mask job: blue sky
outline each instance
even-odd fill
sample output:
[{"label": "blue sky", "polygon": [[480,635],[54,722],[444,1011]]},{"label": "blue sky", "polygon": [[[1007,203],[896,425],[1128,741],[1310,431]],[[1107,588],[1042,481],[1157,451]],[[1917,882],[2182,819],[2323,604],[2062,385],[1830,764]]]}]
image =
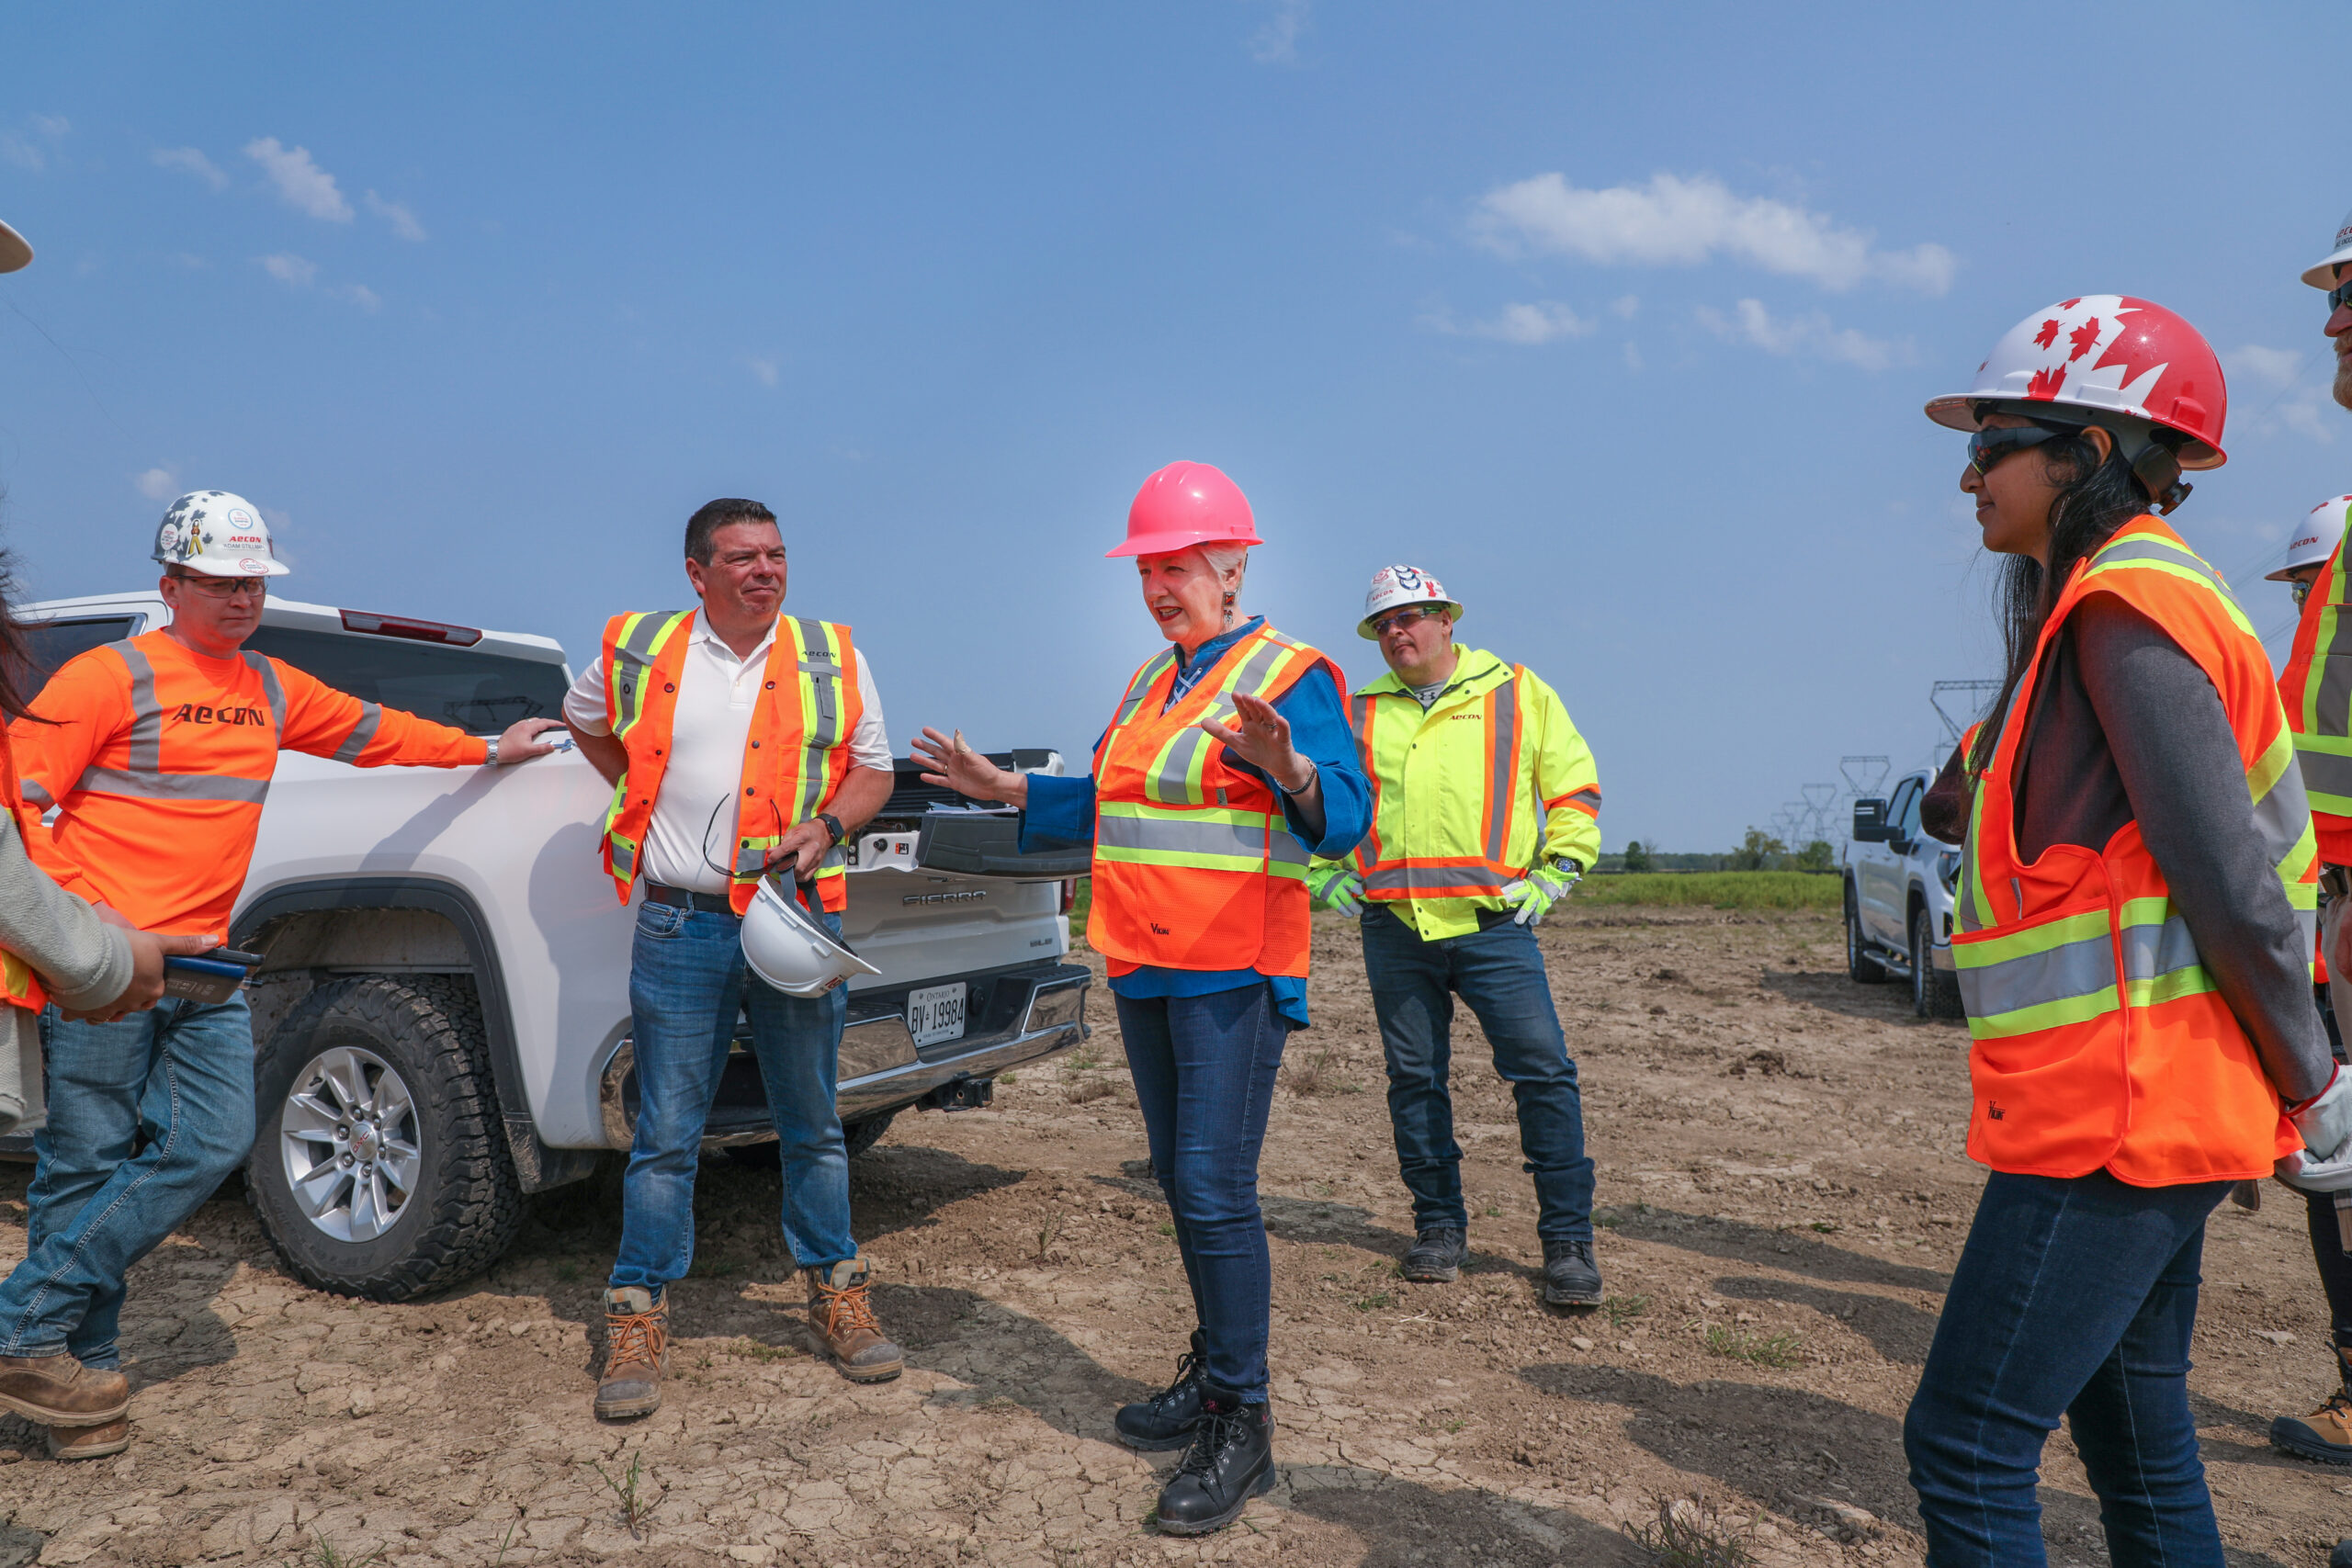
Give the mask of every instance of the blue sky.
[{"label": "blue sky", "polygon": [[796,608],[855,625],[901,750],[915,724],[957,724],[985,744],[1089,745],[1129,671],[1159,646],[1124,563],[1102,560],[1141,479],[1178,457],[1223,466],[1252,497],[1263,534],[1246,598],[1366,681],[1380,661],[1351,630],[1370,573],[1395,559],[1436,571],[1469,606],[1463,639],[1529,664],[1558,686],[1600,760],[1607,842],[1717,849],[1859,751],[1924,761],[1937,733],[1928,683],[1992,672],[1987,566],[1955,487],[1961,442],[1919,415],[2028,311],[2086,291],[2151,297],[2204,329],[2231,369],[2230,465],[2204,477],[2176,524],[2237,582],[2262,626],[2291,623],[2283,591],[2257,581],[2311,503],[2352,487],[2352,418],[2327,401],[2322,299],[2297,282],[2352,202],[2331,62],[2342,12],[2320,6],[1479,7],[1203,0],[1182,6],[193,6],[13,7],[0,16],[0,209],[40,254],[0,288],[0,530],[45,596],[141,584],[163,503],[184,487],[239,491],[278,523],[297,598],[559,636],[581,662],[606,614],[684,602],[677,538],[688,511],[721,493],[764,498],[786,519]]}]

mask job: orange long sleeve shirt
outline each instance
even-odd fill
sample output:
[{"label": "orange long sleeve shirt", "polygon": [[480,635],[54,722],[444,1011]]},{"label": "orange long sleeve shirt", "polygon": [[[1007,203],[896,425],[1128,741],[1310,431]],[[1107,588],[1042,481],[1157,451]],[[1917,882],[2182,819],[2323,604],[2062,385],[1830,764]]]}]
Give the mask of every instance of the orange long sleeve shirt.
[{"label": "orange long sleeve shirt", "polygon": [[28,806],[59,808],[52,828],[27,835],[32,857],[61,885],[94,902],[108,905],[141,929],[207,933],[225,939],[231,913],[248,873],[261,815],[279,750],[291,750],[366,766],[478,764],[487,757],[483,739],[334,690],[281,660],[249,651],[229,660],[200,657],[163,631],[80,654],[57,672],[33,705],[8,731]]}]

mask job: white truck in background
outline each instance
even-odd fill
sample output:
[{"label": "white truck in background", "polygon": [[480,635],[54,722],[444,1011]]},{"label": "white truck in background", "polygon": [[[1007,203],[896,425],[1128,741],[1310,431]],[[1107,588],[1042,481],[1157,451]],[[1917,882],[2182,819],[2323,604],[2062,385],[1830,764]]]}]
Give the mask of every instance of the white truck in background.
[{"label": "white truck in background", "polygon": [[[631,1141],[637,1100],[628,989],[635,908],[621,906],[597,852],[609,789],[575,749],[508,769],[368,768],[282,753],[230,935],[232,945],[265,953],[247,992],[254,1011],[258,1134],[244,1172],[248,1198],[285,1265],[312,1286],[383,1301],[444,1289],[489,1265],[511,1244],[527,1195],[581,1179]],[[851,982],[837,1103],[853,1156],[872,1145],[901,1110],[985,1105],[995,1076],[1080,1043],[1091,970],[1067,961],[1073,880],[1089,870],[1086,852],[1021,855],[1011,813],[925,784],[904,760],[890,800],[851,845],[844,938],[882,973]],[[553,639],[272,599],[247,649],[281,659],[342,691],[484,736],[528,716],[557,716],[572,673]],[[164,626],[167,608],[153,590],[21,606],[44,675],[77,653]],[[706,1145],[756,1157],[774,1137],[756,1066],[739,1039],[708,1123]],[[1058,773],[1058,752],[995,753],[1006,768]],[[0,1154],[28,1155],[28,1131],[0,1141]]]},{"label": "white truck in background", "polygon": [[1961,851],[1927,836],[1920,828],[1920,807],[1935,774],[1923,769],[1900,778],[1887,796],[1859,799],[1855,805],[1844,880],[1845,929],[1849,978],[1861,984],[1901,979],[1910,984],[1915,1014],[1922,1018],[1957,1019],[1964,1016],[1950,942]]}]

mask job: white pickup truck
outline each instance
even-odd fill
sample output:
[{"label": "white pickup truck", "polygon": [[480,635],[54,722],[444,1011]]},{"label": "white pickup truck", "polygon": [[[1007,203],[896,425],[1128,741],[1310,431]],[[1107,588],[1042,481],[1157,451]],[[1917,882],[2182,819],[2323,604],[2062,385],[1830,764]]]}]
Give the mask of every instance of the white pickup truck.
[{"label": "white pickup truck", "polygon": [[1962,852],[1927,836],[1920,829],[1920,805],[1935,775],[1925,770],[1900,778],[1888,796],[1856,801],[1845,875],[1844,906],[1849,977],[1860,983],[1880,983],[1894,977],[1910,982],[1915,1013],[1921,1018],[1959,1018],[1964,1015],[1951,950],[1953,894]]},{"label": "white pickup truck", "polygon": [[[253,981],[259,1133],[244,1173],[249,1201],[287,1267],[312,1286],[386,1301],[433,1292],[489,1266],[509,1245],[523,1217],[523,1196],[588,1176],[600,1157],[630,1145],[636,1103],[628,990],[634,910],[619,904],[597,853],[608,786],[571,748],[511,769],[360,768],[289,752],[280,758],[231,943],[266,954]],[[1091,970],[1069,962],[1070,898],[1087,854],[1021,855],[1012,815],[928,785],[902,761],[898,790],[851,846],[844,937],[882,973],[852,981],[837,1099],[851,1153],[869,1147],[904,1108],[958,1110],[988,1103],[994,1076],[1080,1042]],[[525,716],[557,716],[572,671],[555,640],[272,599],[248,645],[353,694],[487,736]],[[168,609],[153,592],[37,603],[20,609],[45,671],[83,651],[165,625]],[[706,1144],[757,1157],[773,1136],[757,1067],[740,1043],[723,1076]],[[1006,768],[1058,773],[1057,752],[995,754]],[[0,1145],[21,1158],[30,1139],[19,1133]]]}]

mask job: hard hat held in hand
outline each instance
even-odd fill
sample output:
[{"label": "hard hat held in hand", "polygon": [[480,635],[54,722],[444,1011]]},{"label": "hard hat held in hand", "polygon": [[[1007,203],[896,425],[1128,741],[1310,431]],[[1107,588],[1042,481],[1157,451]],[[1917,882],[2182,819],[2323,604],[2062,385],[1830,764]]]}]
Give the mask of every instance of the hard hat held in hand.
[{"label": "hard hat held in hand", "polygon": [[880,975],[880,969],[859,957],[808,912],[777,873],[763,877],[741,925],[741,944],[749,966],[765,984],[791,995],[808,998],[824,995],[854,975]]},{"label": "hard hat held in hand", "polygon": [[158,529],[152,558],[206,575],[231,577],[285,576],[289,569],[276,559],[269,532],[257,509],[240,496],[219,490],[186,493],[172,504]]},{"label": "hard hat held in hand", "polygon": [[2340,495],[2318,504],[2297,528],[2282,567],[2266,575],[2267,581],[2288,581],[2298,570],[2327,561],[2346,535],[2348,514],[2352,514],[2352,495]]},{"label": "hard hat held in hand", "polygon": [[1359,625],[1359,635],[1369,641],[1379,639],[1372,622],[1394,608],[1415,604],[1441,604],[1449,608],[1457,622],[1464,613],[1461,603],[1449,597],[1439,580],[1415,567],[1400,564],[1385,567],[1374,576],[1366,595],[1364,615]]},{"label": "hard hat held in hand", "polygon": [[1262,543],[1255,529],[1252,510],[1239,488],[1219,469],[1207,464],[1180,461],[1166,466],[1147,479],[1131,504],[1125,539],[1105,554],[1107,558],[1170,554],[1202,544],[1253,546]]},{"label": "hard hat held in hand", "polygon": [[2216,356],[2203,335],[2176,313],[2144,299],[2111,294],[2071,298],[2025,318],[1996,344],[1966,392],[1936,398],[1925,405],[1928,418],[1950,428],[1973,432],[1981,426],[1980,404],[1999,404],[1990,411],[2035,416],[2035,405],[2045,405],[2053,420],[2108,423],[2090,415],[2116,415],[2177,433],[2187,439],[2177,453],[2181,468],[2216,468],[2226,460],[2221,446],[2226,411],[2226,388]]}]

